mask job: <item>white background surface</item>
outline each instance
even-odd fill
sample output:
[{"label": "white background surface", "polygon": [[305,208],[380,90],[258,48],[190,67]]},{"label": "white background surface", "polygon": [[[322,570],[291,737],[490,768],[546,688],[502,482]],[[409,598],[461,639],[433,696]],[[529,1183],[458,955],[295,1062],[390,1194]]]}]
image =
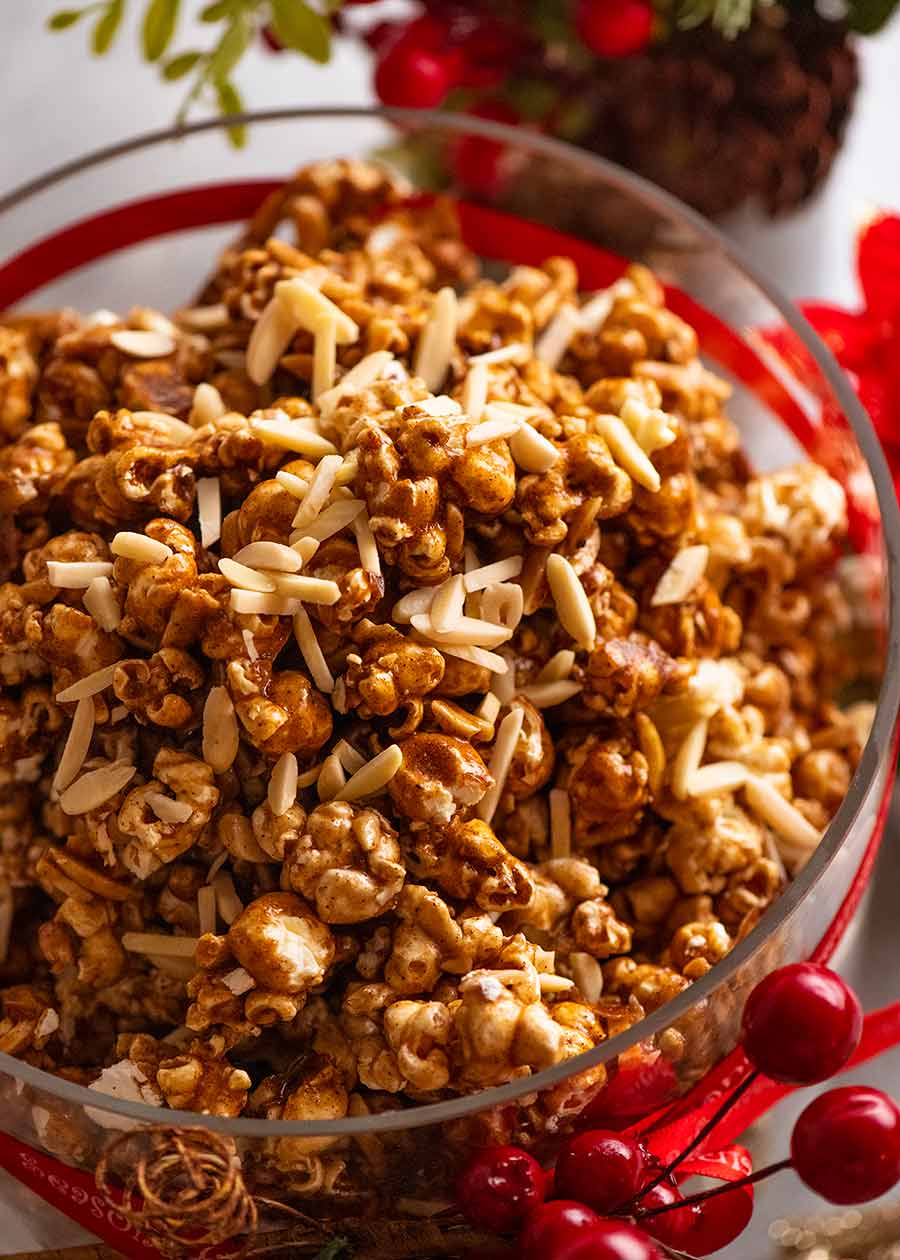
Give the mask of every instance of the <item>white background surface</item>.
[{"label": "white background surface", "polygon": [[[0,193],[65,160],[109,142],[168,123],[179,103],[180,85],[162,86],[138,58],[133,19],[111,56],[97,62],[86,55],[84,28],[52,35],[43,31],[43,19],[59,5],[40,0],[0,0]],[[855,305],[857,295],[852,269],[852,227],[872,206],[900,207],[900,18],[889,31],[862,47],[863,86],[847,143],[823,195],[804,212],[775,225],[744,213],[729,226],[764,270],[790,295],[831,298]],[[236,76],[248,104],[257,107],[290,104],[359,104],[371,100],[367,56],[357,47],[339,45],[334,61],[324,69],[290,56],[275,57],[253,50]],[[896,999],[896,862],[890,850],[881,857],[881,895],[846,953],[845,971],[863,990],[870,1007]],[[34,1198],[0,1183],[0,1255],[79,1242],[79,1236],[41,1207],[38,1223]],[[731,1248],[719,1254],[726,1260],[759,1260],[768,1253],[766,1226],[777,1215],[820,1210],[821,1206],[787,1173],[761,1195],[753,1227]],[[792,1116],[799,1110],[800,1101],[788,1100],[756,1135],[757,1161],[784,1155]],[[900,1057],[894,1053],[860,1075],[860,1079],[898,1092]],[[228,150],[223,147],[223,169],[227,168]]]}]

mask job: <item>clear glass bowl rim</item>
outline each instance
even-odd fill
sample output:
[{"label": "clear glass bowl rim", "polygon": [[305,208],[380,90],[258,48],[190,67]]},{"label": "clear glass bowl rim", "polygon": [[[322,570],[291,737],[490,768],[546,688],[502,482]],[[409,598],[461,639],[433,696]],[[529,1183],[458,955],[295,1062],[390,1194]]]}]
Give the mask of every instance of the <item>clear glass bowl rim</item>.
[{"label": "clear glass bowl rim", "polygon": [[65,1102],[146,1124],[202,1128],[243,1138],[342,1137],[415,1128],[455,1120],[554,1086],[617,1055],[664,1030],[732,978],[774,930],[783,924],[818,883],[858,816],[891,745],[900,699],[900,512],[888,466],[873,427],[842,369],[796,306],[769,279],[761,275],[739,247],[690,207],[640,176],[567,143],[521,129],[467,115],[358,106],[309,106],[271,109],[208,119],[152,131],[96,150],[65,163],[17,187],[0,199],[0,216],[68,178],[137,151],[240,123],[251,125],[292,121],[380,120],[421,129],[431,126],[459,135],[475,135],[514,145],[591,170],[616,188],[672,219],[681,219],[762,292],[812,356],[850,424],[873,479],[881,518],[886,558],[887,639],[884,674],[871,733],[846,796],[809,863],[743,941],[701,979],[628,1030],[575,1057],[533,1075],[457,1098],[369,1116],[317,1121],[252,1120],[204,1115],[114,1099],[57,1077],[0,1051],[0,1071]]}]

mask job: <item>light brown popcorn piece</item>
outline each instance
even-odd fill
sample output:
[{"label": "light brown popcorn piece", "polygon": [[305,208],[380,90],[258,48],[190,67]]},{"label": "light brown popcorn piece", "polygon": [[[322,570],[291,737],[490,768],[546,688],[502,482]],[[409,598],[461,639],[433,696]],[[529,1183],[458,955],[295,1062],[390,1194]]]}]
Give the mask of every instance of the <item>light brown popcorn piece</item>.
[{"label": "light brown popcorn piece", "polygon": [[733,653],[740,643],[742,628],[740,617],[736,611],[722,601],[707,579],[702,578],[688,597],[680,603],[653,607],[648,605],[653,587],[644,587],[645,596],[638,624],[640,629],[656,640],[661,648],[675,657],[714,657]]},{"label": "light brown popcorn piece", "polygon": [[715,900],[716,914],[735,937],[742,938],[754,926],[763,912],[781,891],[786,881],[786,875],[781,863],[768,858],[757,858],[729,876],[725,889]]},{"label": "light brown popcorn piece", "polygon": [[197,429],[190,445],[190,457],[197,477],[218,477],[224,495],[244,498],[261,479],[272,473],[282,462],[283,452],[263,442],[243,414],[228,412],[219,418]]},{"label": "light brown popcorn piece", "polygon": [[366,619],[354,628],[351,641],[362,653],[348,662],[344,680],[345,708],[356,710],[361,717],[389,716],[402,707],[415,708],[421,718],[421,699],[438,686],[444,674],[444,656],[437,648],[405,637],[390,625],[376,625]]},{"label": "light brown popcorn piece", "polygon": [[567,917],[578,903],[605,896],[607,890],[597,871],[589,862],[573,857],[546,860],[529,871],[534,889],[532,898],[524,908],[504,917],[503,924],[516,927],[526,924],[545,932],[556,932],[561,930]]},{"label": "light brown popcorn piece", "polygon": [[[225,838],[226,845],[233,854],[250,861],[270,861],[283,862],[287,854],[299,840],[307,823],[306,812],[296,801],[283,814],[275,815],[267,799],[253,811],[249,827],[235,827]],[[242,825],[247,821],[240,815]],[[222,818],[218,824],[222,832]]]},{"label": "light brown popcorn piece", "polygon": [[478,803],[491,785],[492,779],[482,759],[470,744],[451,736],[440,734],[415,734],[402,743],[403,763],[387,787],[395,808],[404,816],[414,821],[447,824],[458,810]]},{"label": "light brown popcorn piece", "polygon": [[554,769],[555,757],[552,737],[541,713],[532,703],[519,695],[512,702],[511,707],[522,709],[523,721],[504,784],[504,793],[509,793],[516,801],[527,799],[544,787],[551,777]]},{"label": "light brown popcorn piece", "polygon": [[411,834],[410,843],[418,877],[434,882],[448,895],[458,900],[476,904],[482,909],[493,912],[528,906],[533,896],[534,888],[526,867],[509,853],[488,824],[478,819],[471,819],[465,822],[455,819],[449,827]]},{"label": "light brown popcorn piece", "polygon": [[[140,878],[144,878],[163,864],[170,862],[192,847],[209,821],[220,796],[213,772],[202,760],[174,749],[162,747],[153,762],[153,777],[148,783],[129,792],[118,812],[117,825],[123,836],[135,837],[123,852],[122,861]],[[190,807],[190,815],[182,822],[166,821],[157,814],[150,801],[158,793],[165,794],[165,788],[170,791],[175,801]]]},{"label": "light brown popcorn piece", "polygon": [[198,894],[206,882],[206,871],[201,867],[175,861],[169,866],[165,885],[159,894],[156,905],[157,913],[167,922],[189,936],[197,936],[201,933],[198,906]]},{"label": "light brown popcorn piece", "polygon": [[401,1000],[390,1005],[385,1011],[383,1023],[386,1042],[396,1056],[397,1067],[412,1090],[429,1092],[443,1089],[449,1082],[450,1070],[446,1048],[452,1033],[453,1023],[447,1007],[441,1002]]},{"label": "light brown popcorn piece", "polygon": [[40,926],[39,941],[41,950],[55,974],[62,975],[76,963],[78,982],[97,990],[114,984],[127,970],[127,957],[116,932],[117,918],[114,902],[106,901],[102,896],[92,896],[76,884],[74,894],[63,899],[54,918]]},{"label": "light brown popcorn piece", "polygon": [[238,961],[262,988],[288,995],[304,993],[321,982],[334,956],[334,942],[331,932],[311,911],[306,903],[292,893],[269,893],[251,902],[229,929],[226,942]]},{"label": "light brown popcorn piece", "polygon": [[396,911],[399,922],[394,934],[391,953],[384,971],[386,981],[395,992],[403,995],[430,992],[438,982],[442,970],[461,975],[497,954],[503,942],[503,934],[487,915],[472,913],[464,914],[457,920],[447,904],[438,894],[420,885],[407,883],[402,891]]},{"label": "light brown popcorn piece", "polygon": [[235,1117],[244,1110],[251,1087],[251,1079],[244,1070],[234,1067],[224,1055],[225,1043],[215,1044],[218,1039],[192,1040],[183,1052],[172,1054],[172,1046],[141,1033],[133,1039],[128,1049],[128,1056],[147,1078],[155,1081],[167,1105],[174,1109],[195,1111],[203,1114]]},{"label": "light brown popcorn piece", "polygon": [[723,924],[715,921],[688,922],[676,930],[662,958],[677,969],[689,980],[699,979],[727,954],[732,945],[731,937]]},{"label": "light brown popcorn piece", "polygon": [[834,814],[847,792],[852,774],[852,767],[846,756],[834,749],[817,748],[803,755],[792,766],[793,785],[798,797],[810,799],[821,804],[829,818]]},{"label": "light brown popcorn piece", "polygon": [[59,426],[53,422],[30,427],[14,442],[0,448],[0,515],[20,515],[24,517],[44,513],[50,496],[60,490],[75,463],[75,454],[69,448]]},{"label": "light brown popcorn piece", "polygon": [[123,644],[118,635],[101,630],[87,613],[60,603],[54,603],[44,613],[34,609],[25,625],[26,638],[31,648],[51,666],[54,682],[54,693],[100,669],[112,665],[123,655]]},{"label": "light brown popcorn piece", "polygon": [[49,580],[47,564],[52,561],[81,563],[88,562],[108,563],[111,558],[107,543],[99,534],[72,530],[50,539],[40,547],[27,551],[22,560],[22,571],[25,582],[21,589],[23,597],[30,602],[44,605],[56,599],[74,603],[82,600],[84,589],[67,590],[56,587]]},{"label": "light brown popcorn piece", "polygon": [[312,558],[304,567],[304,573],[314,578],[336,582],[340,590],[340,597],[334,605],[313,605],[310,610],[322,624],[337,631],[356,623],[374,611],[384,594],[384,580],[382,576],[371,573],[361,566],[358,547],[346,538],[335,536],[322,543]]},{"label": "light brown popcorn piece", "polygon": [[615,638],[600,642],[591,654],[587,667],[585,690],[582,697],[585,704],[594,711],[622,718],[647,709],[676,674],[678,663],[654,641],[643,634],[632,634],[625,638]]},{"label": "light brown popcorn piece", "polygon": [[47,672],[47,663],[33,650],[26,637],[26,626],[31,608],[23,596],[22,588],[10,582],[0,585],[0,681],[7,686],[16,686],[33,677],[38,677]]},{"label": "light brown popcorn piece", "polygon": [[163,728],[177,730],[193,729],[200,721],[204,696],[201,690],[205,681],[204,670],[189,654],[178,648],[163,647],[148,659],[126,660],[119,662],[113,681],[114,694],[142,724],[152,723]]},{"label": "light brown popcorn piece", "polygon": [[605,991],[612,995],[635,998],[646,1013],[650,1013],[682,992],[690,982],[671,968],[663,965],[648,963],[640,963],[631,958],[617,958],[603,965]]},{"label": "light brown popcorn piece", "polygon": [[19,1056],[27,1055],[41,1049],[59,1026],[59,1017],[54,1009],[52,995],[37,986],[28,984],[15,986],[0,990],[0,1051]]},{"label": "light brown popcorn piece", "polygon": [[79,516],[80,523],[97,524],[103,527],[137,524],[159,515],[183,522],[188,520],[194,510],[195,478],[187,452],[184,448],[168,449],[137,445],[122,450],[112,450],[106,455],[94,457],[94,463],[83,462],[73,471],[76,477],[89,469],[95,498],[87,503],[82,499],[83,508]]},{"label": "light brown popcorn piece", "polygon": [[630,927],[618,919],[613,908],[602,898],[598,897],[580,903],[573,911],[571,919],[571,930],[576,949],[589,954],[593,957],[605,959],[615,955],[627,953],[631,949],[632,935]]},{"label": "light brown popcorn piece", "polygon": [[[347,1114],[349,1098],[347,1089],[335,1065],[325,1055],[308,1055],[294,1068],[283,1075],[265,1078],[251,1095],[251,1112],[271,1120],[300,1121],[326,1121],[341,1118]],[[322,1162],[318,1154],[331,1146],[332,1139],[287,1137],[266,1139],[263,1147],[266,1157],[272,1160],[278,1169],[287,1172],[300,1168],[312,1173],[308,1165]]]},{"label": "light brown popcorn piece", "polygon": [[554,547],[565,539],[568,531],[566,519],[587,500],[596,501],[595,518],[606,519],[625,513],[630,503],[632,494],[631,478],[613,461],[604,439],[594,434],[582,434],[570,438],[561,449],[561,458],[545,473],[527,475],[519,478],[516,490],[516,504],[522,515],[526,539],[534,545]]},{"label": "light brown popcorn piece", "polygon": [[4,442],[17,439],[24,430],[32,412],[32,397],[38,377],[38,367],[25,334],[12,328],[0,326],[0,435]]},{"label": "light brown popcorn piece", "polygon": [[571,797],[576,843],[590,845],[608,843],[631,835],[639,826],[649,794],[647,761],[629,735],[623,734],[609,738],[592,734],[565,752],[567,767],[565,785]]},{"label": "light brown popcorn piece", "polygon": [[[0,765],[12,769],[14,781],[38,779],[40,766],[52,747],[65,722],[64,712],[54,700],[51,692],[46,686],[31,683],[25,686],[18,696],[0,697]],[[0,782],[7,776],[0,771]]]},{"label": "light brown popcorn piece", "polygon": [[811,463],[796,466],[753,479],[747,484],[742,518],[749,534],[774,536],[783,541],[802,572],[807,572],[830,557],[834,544],[846,533],[846,498],[842,487],[821,468]]},{"label": "light brown popcorn piece", "polygon": [[676,823],[667,834],[666,862],[684,893],[720,892],[726,887],[727,877],[761,856],[763,841],[761,829],[737,805],[731,804],[722,808],[707,826],[700,826],[692,820]]},{"label": "light brown popcorn piece", "polygon": [[396,832],[378,811],[346,802],[334,802],[317,806],[308,817],[306,831],[290,844],[285,860],[284,883],[315,904],[319,917],[326,923],[340,924],[357,923],[382,915],[396,903],[405,878]]},{"label": "light brown popcorn piece", "polygon": [[86,446],[92,453],[105,455],[111,451],[123,451],[135,446],[156,447],[163,449],[180,449],[191,436],[190,428],[174,417],[147,411],[132,412],[124,407],[114,412],[99,410],[89,425],[86,436]]},{"label": "light brown popcorn piece", "polygon": [[286,752],[294,752],[301,761],[312,757],[327,743],[332,731],[332,718],[329,704],[313,686],[305,674],[294,670],[274,671],[269,661],[262,658],[254,662],[246,660],[232,661],[226,672],[227,683],[237,715],[251,743],[268,756],[277,757]]}]

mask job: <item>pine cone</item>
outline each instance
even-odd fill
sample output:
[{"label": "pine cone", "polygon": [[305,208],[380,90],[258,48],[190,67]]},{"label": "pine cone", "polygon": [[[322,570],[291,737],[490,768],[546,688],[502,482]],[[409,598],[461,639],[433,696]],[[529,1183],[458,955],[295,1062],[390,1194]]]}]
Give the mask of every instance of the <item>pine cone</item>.
[{"label": "pine cone", "polygon": [[814,193],[826,176],[837,153],[858,83],[857,57],[844,24],[824,20],[812,12],[792,12],[776,7],[759,10],[749,30],[730,41],[709,26],[679,33],[645,55],[602,65],[602,100],[590,132],[580,142],[651,179],[710,216],[721,215],[749,199],[759,198],[771,215],[797,207]]}]

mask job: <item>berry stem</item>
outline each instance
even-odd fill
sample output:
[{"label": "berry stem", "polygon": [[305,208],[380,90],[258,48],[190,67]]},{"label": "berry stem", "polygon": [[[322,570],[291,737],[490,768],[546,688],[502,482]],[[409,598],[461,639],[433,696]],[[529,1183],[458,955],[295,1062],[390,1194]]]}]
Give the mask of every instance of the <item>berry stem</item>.
[{"label": "berry stem", "polygon": [[717,1196],[761,1181],[792,1166],[790,1157],[765,1167],[737,1180],[725,1182],[708,1190],[700,1192],[652,1209],[637,1210],[632,1214],[636,1220],[648,1219],[669,1211],[700,1203]]},{"label": "berry stem", "polygon": [[670,1176],[678,1166],[704,1142],[728,1112],[757,1079],[759,1073],[754,1069],[747,1076],[723,1101],[719,1107],[686,1147],[668,1164],[641,1190],[639,1198],[642,1198]]}]

